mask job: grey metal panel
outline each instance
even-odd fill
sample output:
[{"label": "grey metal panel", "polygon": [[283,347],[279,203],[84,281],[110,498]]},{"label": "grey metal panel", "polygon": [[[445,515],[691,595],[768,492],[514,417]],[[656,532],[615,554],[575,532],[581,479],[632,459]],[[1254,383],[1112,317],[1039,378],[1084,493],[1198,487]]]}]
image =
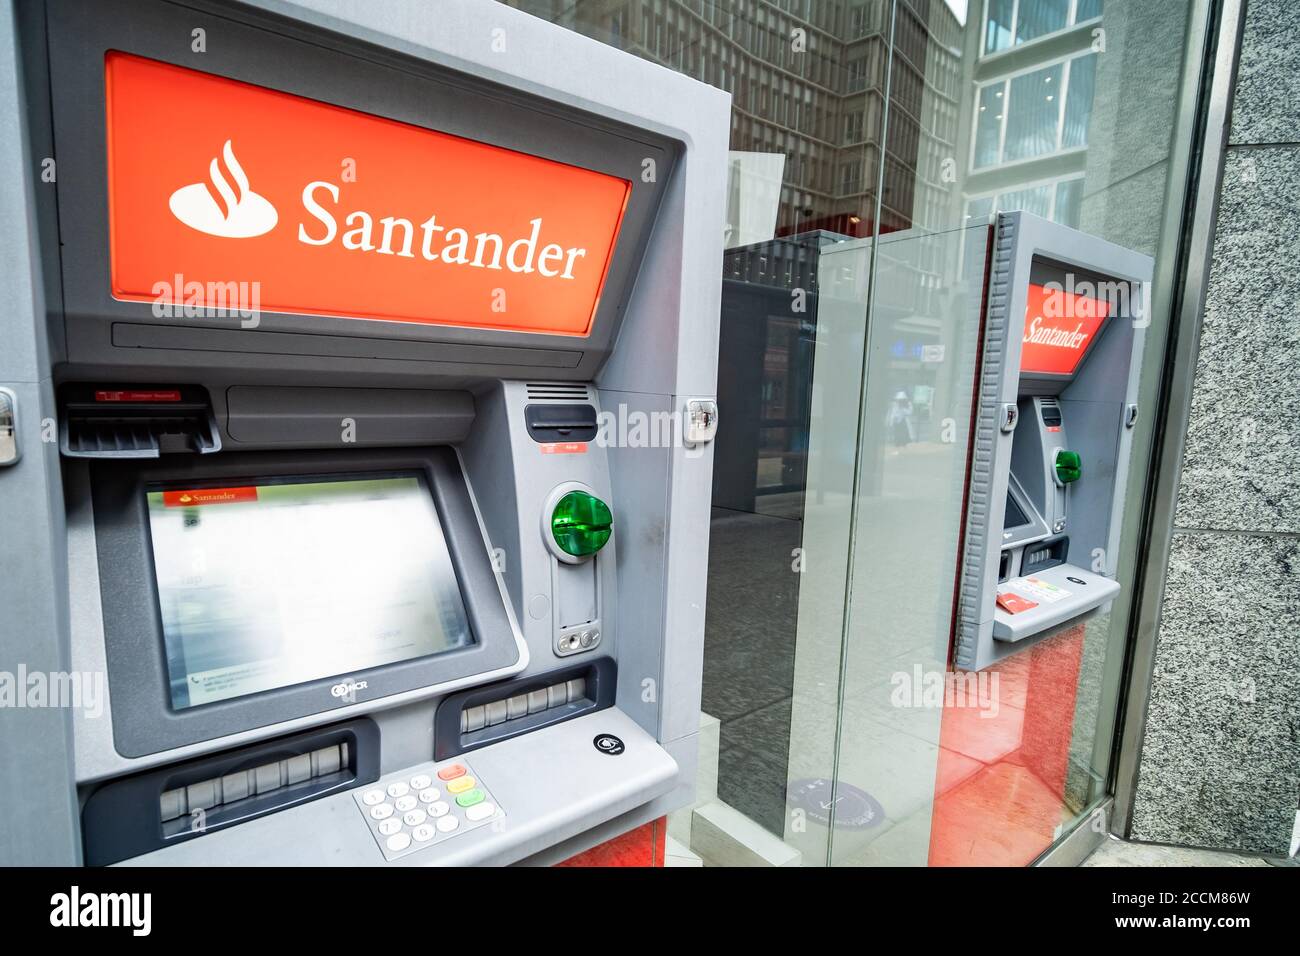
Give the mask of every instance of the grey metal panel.
[{"label": "grey metal panel", "polygon": [[[607,454],[613,450],[591,441],[583,453],[550,454],[527,433],[524,408],[529,402],[528,383],[507,381],[478,396],[481,422],[460,447],[473,492],[483,504],[485,520],[498,554],[498,572],[503,578],[533,659],[527,675],[579,661],[583,654],[571,655],[561,661],[554,652],[556,595],[553,588],[552,568],[556,561],[542,538],[543,507],[554,489],[568,482],[580,482],[609,504],[614,517],[614,533],[599,554],[596,570],[602,619],[600,652],[619,658],[620,628],[609,624],[617,615],[619,591],[639,591],[642,583],[615,573],[628,512],[644,506],[635,498],[620,494],[611,484]],[[593,388],[588,403],[601,411],[601,398]],[[541,614],[534,614],[542,602],[545,607]]]},{"label": "grey metal panel", "polygon": [[[499,825],[472,831],[393,861],[393,866],[499,865],[514,862],[641,806],[675,787],[679,767],[666,751],[619,710],[612,708],[475,751],[469,758],[476,773],[484,780],[506,813]],[[379,865],[385,861],[350,790],[130,860],[128,865],[195,866],[230,865],[302,865],[306,866]],[[593,738],[607,732],[622,738],[627,750],[618,757],[596,751]]]},{"label": "grey metal panel", "polygon": [[[0,6],[0,167],[7,171],[0,184],[0,223],[5,235],[5,254],[0,257],[0,288],[5,290],[5,308],[0,311],[0,384],[15,393],[20,411],[16,436],[22,456],[16,465],[0,469],[0,522],[4,545],[0,552],[0,668],[16,681],[21,670],[53,676],[70,672],[62,498],[57,445],[42,440],[42,419],[53,415],[53,397],[49,376],[50,351],[45,331],[46,298],[37,223],[40,166],[32,160],[32,148],[43,138],[40,129],[28,131],[29,92],[19,61],[20,29],[12,4]],[[72,706],[6,707],[0,711],[0,864],[75,864],[81,859],[72,776]],[[26,684],[13,688],[25,700]],[[31,95],[39,103],[40,89]]]},{"label": "grey metal panel", "polygon": [[[550,349],[399,341],[393,339],[284,332],[205,328],[158,327],[134,323],[117,322],[112,325],[111,342],[114,347],[163,350],[197,354],[184,356],[177,364],[200,366],[221,361],[203,353],[220,352],[264,355],[346,359],[351,366],[358,357],[411,362],[444,362],[473,367],[475,375],[499,374],[499,370],[528,366],[544,369],[572,369],[579,365],[584,353],[574,349]],[[159,358],[146,355],[127,359],[136,362],[158,362]]]},{"label": "grey metal panel", "polygon": [[[618,330],[666,183],[672,181],[679,145],[656,133],[619,124],[599,115],[574,116],[551,103],[439,67],[436,57],[408,58],[361,47],[344,37],[304,33],[300,27],[272,18],[258,18],[254,27],[240,21],[247,12],[228,4],[198,2],[188,7],[152,0],[48,0],[55,144],[62,170],[59,183],[64,293],[69,360],[108,371],[137,358],[119,353],[108,332],[113,319],[129,319],[142,326],[165,326],[177,320],[154,317],[149,304],[113,299],[109,278],[104,53],[118,50],[453,134],[617,176],[632,184],[615,251],[609,263],[591,333],[587,338],[326,316],[263,313],[258,331],[316,333],[356,339],[355,358],[366,365],[369,338],[523,349],[582,350],[580,362],[562,378],[589,379],[606,357]],[[433,353],[426,359],[452,375],[467,370],[456,355]],[[190,52],[188,36],[196,26],[208,32],[208,48],[201,56]],[[214,351],[207,359],[213,369],[239,367],[239,357]],[[185,327],[229,327],[231,319],[185,318]],[[645,159],[653,160],[657,174],[652,180],[642,175]]]},{"label": "grey metal panel", "polygon": [[996,468],[995,454],[1000,439],[999,420],[1004,404],[1015,401],[1014,391],[1008,400],[1003,380],[1005,367],[1014,367],[1007,359],[1007,330],[1011,323],[1011,284],[1013,279],[1016,220],[1000,217],[996,226],[990,268],[982,354],[970,470],[967,513],[953,661],[961,668],[978,668],[981,620],[988,593],[990,569],[996,586],[997,564],[986,568],[987,557],[1002,543],[990,524],[991,516],[1005,499],[1007,477]]},{"label": "grey metal panel", "polygon": [[[616,528],[627,545],[621,545],[617,557],[619,582],[635,582],[634,587],[623,587],[616,614],[611,617],[620,637],[618,706],[647,730],[666,742],[672,737],[661,733],[664,693],[690,693],[694,730],[698,730],[702,668],[702,627],[698,635],[701,675],[693,681],[687,676],[678,688],[665,672],[668,643],[697,639],[693,633],[669,631],[666,553],[668,539],[672,448],[653,447],[617,447],[609,450],[611,479],[619,501],[636,502],[636,508],[615,511]],[[657,416],[672,410],[672,400],[667,396],[602,391],[602,399],[626,418],[633,415]]]},{"label": "grey metal panel", "polygon": [[260,444],[268,446],[339,447],[351,443],[359,446],[455,443],[466,438],[474,419],[473,397],[467,392],[400,389],[367,389],[322,387],[234,386],[227,390],[226,435],[241,445]]}]

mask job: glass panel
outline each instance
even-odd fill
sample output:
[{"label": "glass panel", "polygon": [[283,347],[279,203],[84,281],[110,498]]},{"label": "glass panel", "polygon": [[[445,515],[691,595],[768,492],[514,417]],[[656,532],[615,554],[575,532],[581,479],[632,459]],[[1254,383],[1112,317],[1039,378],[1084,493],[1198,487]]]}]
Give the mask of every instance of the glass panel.
[{"label": "glass panel", "polygon": [[1059,64],[1012,78],[1010,82],[1004,161],[1009,162],[1045,155],[1057,151],[1061,108],[1060,97],[1063,66]]},{"label": "glass panel", "polygon": [[984,53],[992,53],[1009,48],[1012,44],[1012,34],[1015,5],[1015,0],[988,0],[988,13],[985,36]]},{"label": "glass panel", "polygon": [[[983,269],[982,246],[949,238],[982,231],[973,223],[992,210],[1032,212],[1157,258],[1157,271],[1177,249],[1181,174],[1188,144],[1175,136],[1180,86],[1200,65],[1183,59],[1188,16],[1206,17],[1206,4],[1172,7],[1136,0],[1106,2],[1102,27],[1134,46],[1094,55],[1092,30],[1016,50],[1004,62],[981,57],[990,48],[982,25],[963,24],[950,3],[915,4],[896,3],[896,36],[925,35],[926,51],[893,59],[927,78],[917,144],[910,228],[878,237],[874,292],[857,300],[866,311],[867,365],[848,574],[836,765],[837,795],[862,806],[867,793],[880,808],[878,825],[835,824],[830,835],[833,864],[1025,865],[1082,822],[1105,794],[1123,648],[1140,526],[1134,520],[1121,526],[1119,556],[1105,556],[1123,590],[1113,605],[975,674],[950,669],[949,655],[961,509],[965,499],[964,451],[973,371],[967,351],[972,333],[960,305],[975,297],[973,277]],[[1141,402],[1154,400],[1168,312],[1152,311],[1141,368]],[[964,150],[973,158],[937,202],[927,192],[928,156]],[[1061,29],[1064,5],[1019,2],[1017,40]],[[1136,426],[1126,500],[1137,502],[1152,438],[1148,422]],[[1005,147],[994,151],[988,107],[1006,84]],[[825,640],[804,631],[808,587],[801,593],[799,654]],[[928,431],[917,422],[916,386],[931,386]],[[794,705],[796,717],[814,682],[796,667]],[[937,366],[915,361],[914,342],[929,333],[930,353]],[[972,123],[954,134],[939,120],[949,110]],[[814,394],[830,374],[817,353]],[[810,447],[831,443],[814,420]],[[851,253],[839,246],[822,257],[825,264]],[[1169,290],[1156,286],[1155,302],[1167,309]],[[827,295],[822,310],[850,310]],[[890,100],[887,127],[901,108]],[[1160,82],[1152,82],[1152,64],[1160,64]]]},{"label": "glass panel", "polygon": [[1001,136],[1005,95],[1005,83],[996,83],[983,88],[979,94],[976,127],[974,166],[978,168],[990,166],[999,162],[1001,153]]},{"label": "glass panel", "polygon": [[[1137,526],[1125,525],[1115,579],[1128,582],[1110,610],[976,675],[965,698],[947,693],[958,677],[949,667],[989,213],[1031,211],[1166,261],[1175,244],[1187,145],[1176,134],[1180,88],[1201,64],[1184,59],[1188,17],[1205,18],[1209,1],[1076,0],[1076,23],[1100,15],[1110,48],[1096,55],[1093,29],[1069,30],[1067,0],[847,0],[843,2],[705,4],[695,0],[507,0],[513,5],[730,91],[733,97],[718,382],[723,421],[715,445],[698,803],[670,816],[669,837],[712,864],[1024,864],[1079,822],[1105,793]],[[1157,287],[1142,369],[1142,402],[1153,406],[1167,313],[1167,290]],[[1154,415],[1142,415],[1136,427],[1127,501],[1140,501]],[[809,40],[801,51],[790,40],[798,28]]]},{"label": "glass panel", "polygon": [[971,199],[967,204],[967,219],[979,219],[984,218],[990,215],[994,212],[994,197],[988,196]]},{"label": "glass panel", "polygon": [[1084,181],[1081,177],[1059,183],[1056,188],[1055,209],[1053,219],[1060,223],[1075,228],[1079,227],[1082,196],[1082,188]]},{"label": "glass panel", "polygon": [[1102,15],[1103,0],[1077,0],[1076,14],[1075,19],[1078,24]]},{"label": "glass panel", "polygon": [[1069,63],[1068,84],[1062,141],[1062,148],[1072,148],[1086,145],[1088,128],[1092,111],[1096,82],[1097,55],[1089,55],[1074,59]]},{"label": "glass panel", "polygon": [[1067,26],[1070,4],[1069,0],[1019,0],[1016,30],[1016,43],[1022,43],[1063,29]]}]

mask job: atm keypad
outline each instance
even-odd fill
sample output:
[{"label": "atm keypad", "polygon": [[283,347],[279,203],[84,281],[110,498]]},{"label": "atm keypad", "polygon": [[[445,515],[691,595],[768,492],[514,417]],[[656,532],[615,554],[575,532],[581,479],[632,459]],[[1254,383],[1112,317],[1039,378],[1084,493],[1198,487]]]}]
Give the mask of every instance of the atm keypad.
[{"label": "atm keypad", "polygon": [[386,860],[391,861],[487,824],[504,814],[483,782],[463,759],[422,765],[386,777],[354,793],[354,798]]}]

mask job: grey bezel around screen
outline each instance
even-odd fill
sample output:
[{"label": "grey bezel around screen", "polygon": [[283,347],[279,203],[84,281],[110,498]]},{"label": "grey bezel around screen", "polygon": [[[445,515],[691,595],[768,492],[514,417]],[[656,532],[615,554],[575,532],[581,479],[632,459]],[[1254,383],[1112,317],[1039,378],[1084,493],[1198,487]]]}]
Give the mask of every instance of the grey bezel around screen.
[{"label": "grey bezel around screen", "polygon": [[115,746],[124,757],[138,757],[303,717],[330,713],[351,703],[329,693],[341,675],[177,710],[172,707],[145,492],[159,485],[218,483],[238,478],[253,483],[275,480],[371,477],[419,473],[431,494],[443,529],[475,644],[345,675],[368,682],[356,703],[487,674],[503,674],[520,661],[521,653],[455,452],[446,447],[410,451],[330,452],[306,453],[251,452],[223,455],[216,462],[96,461],[91,474],[104,629]]},{"label": "grey bezel around screen", "polygon": [[[419,342],[451,345],[450,354],[408,360],[497,377],[512,367],[535,368],[552,377],[589,379],[614,343],[680,145],[671,139],[586,114],[431,64],[259,15],[244,23],[235,11],[200,2],[183,7],[158,0],[52,0],[48,17],[54,130],[60,168],[58,180],[66,335],[69,362],[92,367],[138,364],[141,347],[152,351],[151,363],[190,367],[241,368],[241,355],[266,351],[268,332],[300,336],[303,366],[364,372],[392,369],[392,357],[377,358],[376,342]],[[257,329],[243,329],[232,319],[154,317],[149,303],[122,301],[111,296],[107,192],[104,54],[118,50],[629,179],[632,188],[589,336],[583,337],[329,316],[263,312]],[[206,28],[209,48],[202,56],[190,53],[191,30]],[[656,161],[655,182],[642,180],[643,161]]]}]

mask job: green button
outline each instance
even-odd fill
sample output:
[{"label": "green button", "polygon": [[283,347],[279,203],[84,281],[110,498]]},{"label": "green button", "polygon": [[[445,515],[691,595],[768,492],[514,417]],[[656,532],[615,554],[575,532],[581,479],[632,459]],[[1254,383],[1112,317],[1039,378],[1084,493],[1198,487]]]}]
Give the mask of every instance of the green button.
[{"label": "green button", "polygon": [[1055,461],[1055,468],[1057,477],[1064,485],[1078,480],[1081,476],[1081,459],[1077,452],[1061,449],[1056,452]]},{"label": "green button", "polygon": [[612,514],[607,504],[597,497],[583,491],[573,491],[563,496],[554,508],[551,520],[551,528],[554,539],[561,550],[576,557],[582,557],[596,553],[608,542],[612,531]]},{"label": "green button", "polygon": [[456,802],[461,808],[466,808],[482,802],[486,799],[486,795],[483,790],[475,788],[456,797]]}]

